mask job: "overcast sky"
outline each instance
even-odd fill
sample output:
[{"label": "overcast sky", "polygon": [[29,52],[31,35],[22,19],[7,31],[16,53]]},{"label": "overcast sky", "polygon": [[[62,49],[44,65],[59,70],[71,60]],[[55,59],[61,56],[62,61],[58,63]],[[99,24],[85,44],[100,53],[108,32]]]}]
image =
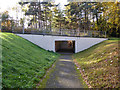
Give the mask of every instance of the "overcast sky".
[{"label": "overcast sky", "polygon": [[[16,11],[13,11],[12,8],[15,7],[16,7],[17,3],[22,0],[0,0],[0,13],[6,11],[6,9],[9,13],[10,17],[14,17],[12,18],[16,20],[18,18],[16,17],[17,15],[19,20],[21,18],[23,14],[20,12],[22,11],[20,11],[16,13]],[[55,0],[56,5],[57,4],[60,3],[60,7],[63,9],[65,4],[67,4],[67,0]],[[41,1],[42,1],[43,0],[41,0]]]},{"label": "overcast sky", "polygon": [[[2,12],[6,10],[8,10],[16,5],[17,1],[18,2],[22,0],[0,0],[0,12]],[[55,0],[56,5],[57,4],[60,3],[62,8],[63,8],[64,4],[68,3],[67,2],[67,0]]]}]

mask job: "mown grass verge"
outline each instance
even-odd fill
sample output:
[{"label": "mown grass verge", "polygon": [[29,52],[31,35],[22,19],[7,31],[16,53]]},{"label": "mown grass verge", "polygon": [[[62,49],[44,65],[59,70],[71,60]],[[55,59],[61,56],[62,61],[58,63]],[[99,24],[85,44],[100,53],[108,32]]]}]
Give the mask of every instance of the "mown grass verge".
[{"label": "mown grass verge", "polygon": [[50,75],[53,71],[54,72],[56,65],[56,64],[58,61],[57,59],[56,62],[52,65],[51,69],[50,67],[49,69],[44,77],[38,84],[36,88],[41,88],[41,90],[44,90],[42,89],[46,88],[46,84],[48,79],[50,78]]},{"label": "mown grass verge", "polygon": [[83,87],[84,88],[88,88],[88,86],[84,80],[84,79],[81,74],[78,67],[76,66],[78,65],[75,65],[75,69],[77,73],[79,80],[80,80]]},{"label": "mown grass verge", "polygon": [[54,52],[47,51],[20,37],[11,33],[2,33],[2,36],[1,34],[0,39],[2,39],[2,45],[1,43],[2,49],[2,84],[3,88],[31,88],[36,87],[36,84],[38,84],[45,74],[49,67],[51,67],[54,62],[58,59],[59,55],[56,53],[52,53]]},{"label": "mown grass verge", "polygon": [[109,39],[111,40],[107,40],[88,49],[73,55],[74,61],[75,63],[78,67],[81,73],[81,74],[89,88],[91,87],[92,88],[120,88],[120,82],[119,71],[120,59],[119,61],[120,56],[119,55],[120,49],[119,44],[120,46],[120,40],[118,39]]}]

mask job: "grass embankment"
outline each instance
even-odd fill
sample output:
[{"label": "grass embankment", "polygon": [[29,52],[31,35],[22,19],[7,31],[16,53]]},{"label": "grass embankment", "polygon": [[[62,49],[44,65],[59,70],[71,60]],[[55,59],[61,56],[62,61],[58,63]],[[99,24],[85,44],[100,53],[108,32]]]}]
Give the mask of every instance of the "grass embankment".
[{"label": "grass embankment", "polygon": [[[120,41],[119,39],[115,40],[117,39],[113,39],[111,40],[107,40],[86,50],[85,50],[74,55],[73,56],[74,60],[76,64],[80,69],[81,75],[83,76],[84,80],[88,85],[89,87],[96,88],[120,88],[120,84],[119,80],[120,80],[119,74],[119,70],[120,60],[119,61],[120,56],[119,55],[120,49],[118,45],[119,45],[120,45]],[[119,40],[119,44],[118,43]]]},{"label": "grass embankment", "polygon": [[47,70],[57,59],[59,55],[55,53],[47,51],[41,48],[26,40],[20,37],[10,33],[2,33],[2,35],[0,37],[2,40],[2,67],[3,65],[2,72],[2,79],[3,87],[12,88],[16,87],[23,88],[29,88],[36,87],[37,83],[38,84],[45,74]]}]

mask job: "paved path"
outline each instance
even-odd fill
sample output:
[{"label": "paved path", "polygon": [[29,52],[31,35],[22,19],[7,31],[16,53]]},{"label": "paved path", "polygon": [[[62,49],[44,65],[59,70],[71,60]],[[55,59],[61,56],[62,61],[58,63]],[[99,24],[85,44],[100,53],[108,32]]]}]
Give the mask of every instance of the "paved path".
[{"label": "paved path", "polygon": [[56,64],[56,65],[55,69],[53,73],[51,73],[50,78],[50,80],[49,78],[46,84],[46,88],[83,88],[83,86],[78,78],[75,68],[75,66],[72,60],[71,54],[62,54],[59,60]]}]

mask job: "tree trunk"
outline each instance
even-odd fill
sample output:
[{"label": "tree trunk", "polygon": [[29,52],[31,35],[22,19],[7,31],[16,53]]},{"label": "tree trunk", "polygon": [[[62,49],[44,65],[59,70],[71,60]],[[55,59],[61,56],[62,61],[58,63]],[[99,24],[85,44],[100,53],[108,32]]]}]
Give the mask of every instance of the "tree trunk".
[{"label": "tree trunk", "polygon": [[39,12],[38,13],[38,17],[39,21],[38,19],[39,25],[39,30],[41,30],[41,7],[40,0],[39,0],[39,4],[38,8]]},{"label": "tree trunk", "polygon": [[62,34],[61,31],[61,21],[60,24],[60,34]]},{"label": "tree trunk", "polygon": [[99,24],[98,21],[98,13],[96,13],[96,17],[97,25]]}]

